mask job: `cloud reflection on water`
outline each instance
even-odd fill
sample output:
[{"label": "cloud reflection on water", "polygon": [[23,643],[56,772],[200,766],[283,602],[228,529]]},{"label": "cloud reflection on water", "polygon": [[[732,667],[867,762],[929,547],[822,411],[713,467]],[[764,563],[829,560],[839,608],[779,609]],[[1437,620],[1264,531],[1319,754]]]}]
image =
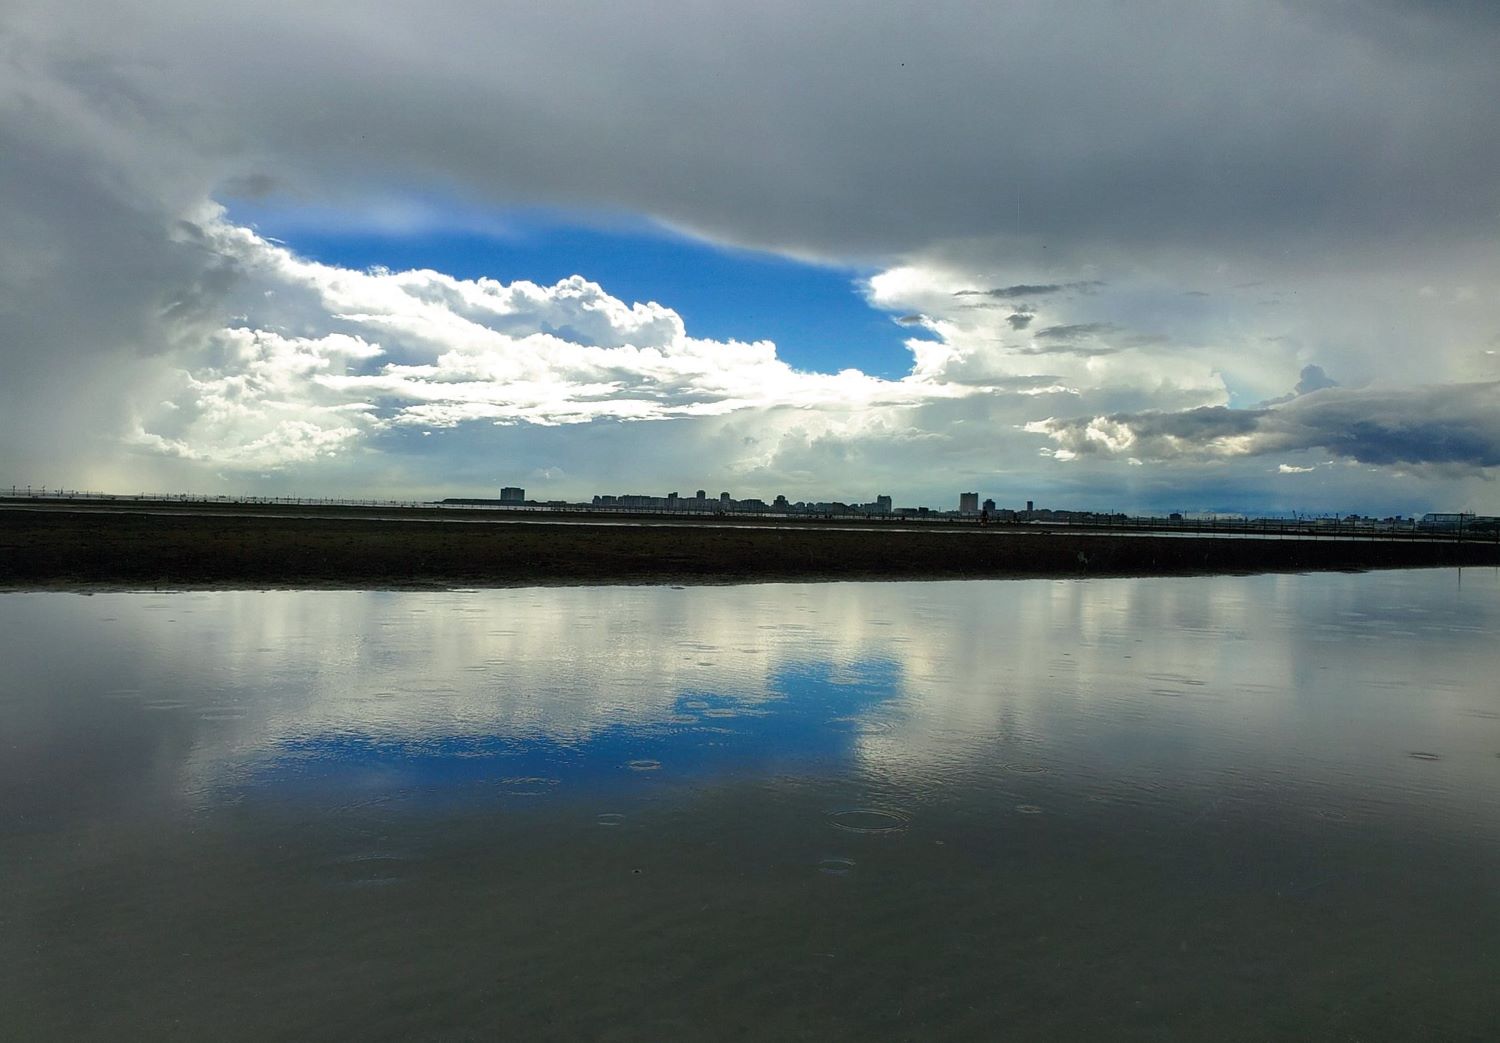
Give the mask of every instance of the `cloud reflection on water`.
[{"label": "cloud reflection on water", "polygon": [[[1491,778],[1500,742],[1500,706],[1483,701],[1488,667],[1482,635],[1497,623],[1494,573],[1411,572],[1347,576],[1198,577],[1189,579],[526,589],[455,592],[248,592],[7,596],[0,605],[13,665],[8,690],[52,688],[60,693],[43,706],[14,707],[21,765],[62,757],[81,767],[72,783],[85,804],[130,790],[207,800],[224,787],[286,799],[362,788],[411,795],[479,785],[516,796],[773,774],[852,772],[909,790],[1015,783],[1016,765],[1045,770],[1049,786],[1093,790],[1163,783],[1210,793],[1269,784],[1356,789],[1406,800],[1413,785],[1451,796]],[[1407,750],[1439,752],[1426,777],[1410,778]],[[659,761],[660,771],[630,771],[630,761]]]}]

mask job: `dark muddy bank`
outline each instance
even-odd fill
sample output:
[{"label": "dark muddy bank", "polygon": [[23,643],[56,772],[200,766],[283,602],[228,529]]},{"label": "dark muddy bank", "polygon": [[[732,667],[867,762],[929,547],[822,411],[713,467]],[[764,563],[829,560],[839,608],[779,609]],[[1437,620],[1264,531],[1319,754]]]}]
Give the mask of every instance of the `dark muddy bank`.
[{"label": "dark muddy bank", "polygon": [[604,583],[1157,575],[1235,572],[1334,570],[1500,564],[1500,544],[1427,541],[1119,535],[974,527],[927,531],[825,526],[755,527],[701,523],[653,525],[452,522],[358,518],[221,516],[211,513],[160,514],[0,511],[0,586],[14,588],[141,587],[405,587]]}]

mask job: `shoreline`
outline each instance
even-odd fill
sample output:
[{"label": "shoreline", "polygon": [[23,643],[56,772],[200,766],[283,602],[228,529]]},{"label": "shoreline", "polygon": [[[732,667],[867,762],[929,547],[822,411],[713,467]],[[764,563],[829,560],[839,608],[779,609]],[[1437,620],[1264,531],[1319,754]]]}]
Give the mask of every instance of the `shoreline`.
[{"label": "shoreline", "polygon": [[877,526],[716,524],[636,525],[573,519],[564,523],[369,517],[247,514],[185,508],[170,513],[122,510],[0,510],[0,590],[104,591],[178,589],[440,589],[561,585],[642,585],[1203,575],[1500,565],[1500,544],[1492,542],[1142,534],[979,527],[918,531]]}]

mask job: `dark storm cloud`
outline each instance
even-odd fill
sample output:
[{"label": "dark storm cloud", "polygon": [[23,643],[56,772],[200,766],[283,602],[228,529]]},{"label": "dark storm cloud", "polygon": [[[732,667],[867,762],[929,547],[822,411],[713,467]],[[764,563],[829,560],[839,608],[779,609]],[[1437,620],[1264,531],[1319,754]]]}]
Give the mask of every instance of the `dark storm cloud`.
[{"label": "dark storm cloud", "polygon": [[1469,468],[1500,467],[1500,382],[1424,386],[1406,389],[1352,389],[1328,387],[1302,395],[1283,405],[1255,409],[1203,408],[1173,413],[1150,412],[1043,422],[1031,428],[1050,434],[1060,447],[1076,455],[1105,454],[1162,460],[1201,457],[1258,455],[1313,450],[1373,465],[1452,465]]},{"label": "dark storm cloud", "polygon": [[[292,5],[154,0],[111,5],[112,18],[76,5],[21,1],[7,19],[18,40],[44,40],[37,53],[74,64],[113,61],[123,85],[108,105],[184,101],[179,123],[196,150],[217,156],[236,191],[269,169],[289,193],[337,198],[360,186],[443,181],[491,201],[622,207],[735,240],[836,256],[887,255],[962,236],[1013,236],[1064,251],[1098,243],[1251,249],[1394,241],[1403,232],[1470,234],[1493,215],[1500,158],[1500,121],[1484,118],[1500,94],[1496,22],[1475,12],[1347,4],[1315,13],[1275,2],[1114,6],[1064,2],[935,6],[916,19],[906,4],[804,4],[781,0],[749,5],[567,3],[510,6],[500,18],[461,3]],[[1058,292],[1051,283],[999,288],[1001,292]]]},{"label": "dark storm cloud", "polygon": [[1283,427],[1279,437],[1310,446],[1320,446],[1337,455],[1373,464],[1443,463],[1484,467],[1500,466],[1500,382],[1380,391],[1331,388],[1307,394],[1278,410]]},{"label": "dark storm cloud", "polygon": [[1299,381],[1292,391],[1259,404],[1263,407],[1280,405],[1312,392],[1329,388],[1340,387],[1339,382],[1328,376],[1322,366],[1310,363],[1301,370]]},{"label": "dark storm cloud", "polygon": [[247,174],[231,176],[223,181],[219,187],[220,193],[227,198],[240,198],[256,200],[263,199],[270,196],[277,191],[280,186],[276,178],[261,172],[252,172]]},{"label": "dark storm cloud", "polygon": [[1052,295],[1066,291],[1075,291],[1088,292],[1103,286],[1104,282],[1097,280],[1089,280],[1066,283],[1036,284],[1020,284],[984,290],[974,290],[956,291],[954,297],[983,297],[1004,300]]},{"label": "dark storm cloud", "polygon": [[[200,163],[184,157],[162,111],[130,96],[108,68],[79,67],[49,82],[0,45],[0,347],[0,458],[9,464],[8,477],[37,480],[79,477],[78,460],[100,450],[100,432],[114,433],[130,423],[127,391],[148,357],[159,355],[201,329],[229,277],[222,260],[205,251],[176,216],[211,184]],[[101,98],[116,110],[105,124],[94,109]]]},{"label": "dark storm cloud", "polygon": [[978,296],[1002,299],[1048,295],[1059,292],[1065,288],[1063,284],[1019,284],[1011,286],[978,291],[970,290],[958,291],[953,295],[959,297]]},{"label": "dark storm cloud", "polygon": [[1069,355],[1082,358],[1101,357],[1117,354],[1126,349],[1122,346],[1096,343],[1088,344],[1065,343],[1056,345],[1035,345],[1017,350],[1017,354],[1030,356],[1051,355]]},{"label": "dark storm cloud", "polygon": [[1309,364],[1302,369],[1299,381],[1295,388],[1295,394],[1299,396],[1315,391],[1339,386],[1338,382],[1329,377],[1321,366],[1314,364]]},{"label": "dark storm cloud", "polygon": [[1098,336],[1116,331],[1117,327],[1108,323],[1082,323],[1047,327],[1032,334],[1036,339],[1052,341],[1069,341]]}]

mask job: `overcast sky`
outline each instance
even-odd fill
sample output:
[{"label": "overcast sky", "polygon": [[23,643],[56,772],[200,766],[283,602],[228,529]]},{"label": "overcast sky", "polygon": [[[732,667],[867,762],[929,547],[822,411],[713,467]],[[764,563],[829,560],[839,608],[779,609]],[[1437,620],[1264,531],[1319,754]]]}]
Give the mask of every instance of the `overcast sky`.
[{"label": "overcast sky", "polygon": [[956,505],[958,491],[1073,508],[1500,513],[1500,6],[1484,3],[1006,3],[346,3],[10,0],[0,24],[0,481],[106,489],[389,496],[484,495],[517,483],[539,498],[679,490]]}]

